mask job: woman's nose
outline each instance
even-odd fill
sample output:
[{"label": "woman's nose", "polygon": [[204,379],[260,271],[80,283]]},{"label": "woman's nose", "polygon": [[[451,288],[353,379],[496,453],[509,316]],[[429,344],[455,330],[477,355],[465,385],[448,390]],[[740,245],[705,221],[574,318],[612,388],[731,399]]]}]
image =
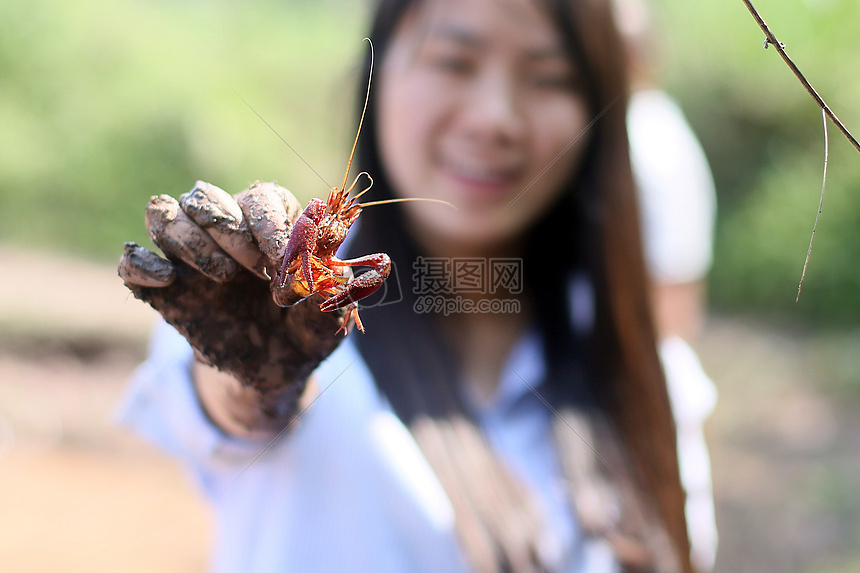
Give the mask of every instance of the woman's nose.
[{"label": "woman's nose", "polygon": [[523,112],[519,87],[513,74],[500,70],[488,70],[477,77],[463,111],[466,126],[471,136],[488,142],[509,144],[515,142],[523,136],[526,124]]}]

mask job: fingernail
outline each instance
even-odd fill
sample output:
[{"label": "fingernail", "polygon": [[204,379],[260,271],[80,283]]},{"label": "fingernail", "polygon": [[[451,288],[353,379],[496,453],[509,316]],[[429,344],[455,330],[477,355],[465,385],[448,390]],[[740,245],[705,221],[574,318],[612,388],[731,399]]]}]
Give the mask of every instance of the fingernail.
[{"label": "fingernail", "polygon": [[175,268],[171,263],[133,242],[127,242],[124,247],[124,251],[118,265],[118,273],[125,283],[133,285],[152,287],[165,287],[173,283],[176,277]]}]

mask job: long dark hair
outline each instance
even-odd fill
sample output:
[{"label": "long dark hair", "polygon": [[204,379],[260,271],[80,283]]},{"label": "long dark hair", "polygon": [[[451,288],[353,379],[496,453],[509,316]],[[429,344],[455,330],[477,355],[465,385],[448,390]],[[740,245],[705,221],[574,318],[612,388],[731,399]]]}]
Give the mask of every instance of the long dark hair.
[{"label": "long dark hair", "polygon": [[[675,431],[665,384],[656,351],[625,124],[627,85],[622,41],[616,32],[609,0],[541,0],[581,73],[592,119],[600,117],[592,127],[580,170],[558,201],[527,234],[523,268],[537,323],[545,343],[547,374],[540,392],[556,413],[554,433],[561,463],[572,488],[571,499],[586,532],[607,537],[624,567],[690,571],[683,493],[679,478]],[[390,253],[400,285],[388,285],[388,300],[361,311],[368,332],[354,338],[380,389],[415,437],[454,504],[460,538],[473,566],[480,571],[532,570],[535,565],[534,549],[539,525],[528,493],[497,459],[475,425],[464,402],[456,353],[449,347],[430,316],[413,313],[412,264],[422,252],[407,230],[402,209],[393,205],[365,211],[350,250],[353,255],[382,251]],[[373,199],[394,198],[378,149],[376,95],[372,92],[358,154],[360,167],[374,176]],[[383,59],[398,22],[419,0],[380,0],[370,34],[378,62]],[[571,324],[568,290],[574,276],[586,277],[594,295],[594,326],[583,333]],[[627,508],[616,521],[577,502],[583,491],[600,485],[615,491],[615,500]],[[404,299],[392,305],[392,291]]]}]

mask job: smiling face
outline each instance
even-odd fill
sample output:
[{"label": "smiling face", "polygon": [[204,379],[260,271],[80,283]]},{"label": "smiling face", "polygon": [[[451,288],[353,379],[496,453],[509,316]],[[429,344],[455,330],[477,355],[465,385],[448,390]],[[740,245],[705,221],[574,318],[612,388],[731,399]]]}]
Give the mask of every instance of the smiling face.
[{"label": "smiling face", "polygon": [[552,205],[577,170],[585,137],[578,138],[589,120],[587,106],[579,88],[580,75],[566,55],[557,30],[532,0],[427,0],[405,14],[383,59],[377,111],[380,152],[395,194],[402,197],[424,197],[446,200],[457,206],[456,210],[433,204],[408,203],[404,207],[418,239],[427,250],[440,254],[484,254],[502,250],[511,251],[531,224]]}]

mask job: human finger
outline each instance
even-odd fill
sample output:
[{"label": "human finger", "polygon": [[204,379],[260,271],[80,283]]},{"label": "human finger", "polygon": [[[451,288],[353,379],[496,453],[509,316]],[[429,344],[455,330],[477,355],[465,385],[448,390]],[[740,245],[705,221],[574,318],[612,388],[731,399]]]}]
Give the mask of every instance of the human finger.
[{"label": "human finger", "polygon": [[168,195],[152,196],[146,211],[146,225],[153,242],[168,256],[180,259],[213,280],[223,282],[233,278],[239,269],[238,263],[224,252],[213,239],[189,217],[183,211],[176,200]]},{"label": "human finger", "polygon": [[236,200],[253,235],[262,250],[270,260],[273,268],[269,268],[269,277],[273,276],[283,259],[292,226],[301,213],[302,209],[301,205],[292,193],[278,184],[269,182],[263,183],[258,182],[236,196]]},{"label": "human finger", "polygon": [[176,277],[176,271],[174,266],[171,262],[132,242],[127,242],[118,265],[118,274],[127,285],[134,285],[150,287],[165,287],[173,283]]},{"label": "human finger", "polygon": [[180,196],[179,203],[182,209],[197,225],[208,233],[222,249],[240,264],[265,279],[263,269],[267,259],[255,242],[249,227],[238,204],[232,196],[218,187],[199,180],[191,191]]}]

